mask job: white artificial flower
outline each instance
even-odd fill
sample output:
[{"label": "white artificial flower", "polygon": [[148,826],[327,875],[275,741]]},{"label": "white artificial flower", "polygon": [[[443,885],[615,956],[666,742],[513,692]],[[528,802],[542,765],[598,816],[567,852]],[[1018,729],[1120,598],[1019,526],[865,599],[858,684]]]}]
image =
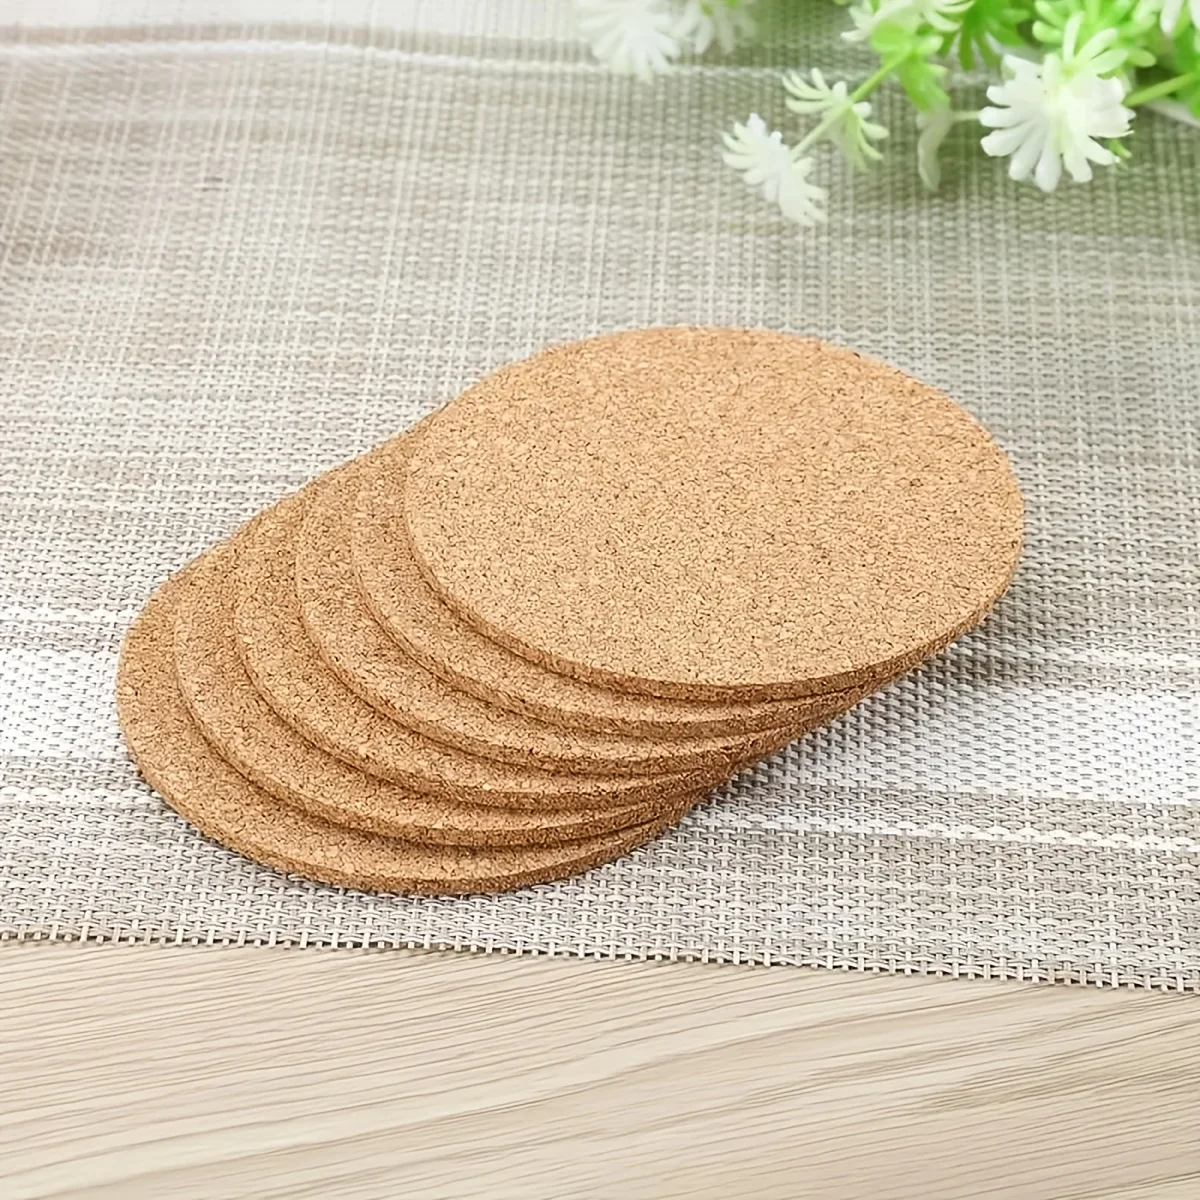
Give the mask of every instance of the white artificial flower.
[{"label": "white artificial flower", "polygon": [[744,125],[735,123],[733,133],[724,133],[723,138],[726,148],[723,157],[726,164],[740,172],[748,185],[758,189],[768,201],[777,204],[785,216],[803,226],[812,226],[825,220],[826,189],[808,181],[814,162],[783,143],[780,131],[769,132],[761,116],[753,113]]},{"label": "white artificial flower", "polygon": [[681,49],[676,31],[677,13],[667,0],[576,0],[579,28],[596,58],[617,74],[632,75],[644,81],[667,70]]},{"label": "white artificial flower", "polygon": [[867,41],[878,27],[885,23],[897,24],[912,33],[923,23],[939,33],[948,34],[957,30],[965,13],[974,0],[885,0],[876,8],[873,0],[861,0],[849,10],[855,29],[841,34],[844,39],[851,42]]},{"label": "white artificial flower", "polygon": [[918,111],[916,121],[919,132],[917,147],[918,173],[922,181],[930,191],[936,191],[940,187],[941,175],[938,155],[941,146],[954,124],[969,121],[973,122],[979,120],[979,113],[971,110],[953,110],[947,105],[926,112]]},{"label": "white artificial flower", "polygon": [[832,85],[828,84],[822,72],[815,68],[810,71],[811,81],[800,72],[794,70],[783,76],[782,83],[790,98],[785,102],[791,111],[804,114],[822,113],[847,105],[848,91],[845,81],[840,81]]},{"label": "white artificial flower", "polygon": [[1075,14],[1065,26],[1061,53],[1047,54],[1041,64],[1006,56],[1003,61],[1007,81],[988,88],[987,95],[997,107],[985,107],[979,114],[980,123],[995,131],[982,138],[984,152],[997,157],[1011,156],[1009,174],[1015,181],[1032,177],[1039,188],[1049,193],[1058,186],[1064,167],[1077,183],[1092,180],[1092,164],[1112,165],[1118,157],[1095,139],[1126,137],[1134,112],[1120,104],[1127,90],[1121,79],[1100,77],[1120,66],[1124,54],[1110,49],[1118,34],[1110,28],[1095,35],[1082,48],[1075,48],[1083,14]]},{"label": "white artificial flower", "polygon": [[675,26],[676,35],[691,47],[697,54],[702,54],[715,42],[725,54],[731,53],[738,43],[750,40],[755,36],[756,28],[754,19],[748,10],[755,0],[686,0]]},{"label": "white artificial flower", "polygon": [[825,136],[835,143],[850,162],[860,169],[865,168],[868,160],[879,160],[883,156],[872,143],[887,136],[888,132],[885,127],[869,120],[872,111],[870,103],[865,101],[852,102],[846,82],[840,80],[830,86],[819,69],[812,69],[810,82],[799,72],[793,71],[783,77],[783,86],[790,94],[785,103],[792,112],[805,115],[820,115]]},{"label": "white artificial flower", "polygon": [[918,111],[916,118],[919,133],[917,147],[918,173],[925,186],[931,191],[937,191],[940,185],[941,175],[938,153],[954,122],[954,115],[949,106],[943,106],[928,112]]},{"label": "white artificial flower", "polygon": [[[1169,36],[1174,36],[1184,9],[1185,0],[1163,0],[1160,15],[1160,27],[1163,33]],[[1200,0],[1190,0],[1188,7],[1191,24],[1200,31]]]}]

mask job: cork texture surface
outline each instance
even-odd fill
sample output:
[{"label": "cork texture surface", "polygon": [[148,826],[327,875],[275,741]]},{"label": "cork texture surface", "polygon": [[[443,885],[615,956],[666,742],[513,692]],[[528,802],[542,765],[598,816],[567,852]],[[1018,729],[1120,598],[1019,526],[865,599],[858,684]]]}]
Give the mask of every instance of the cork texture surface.
[{"label": "cork texture surface", "polygon": [[[315,486],[296,541],[294,556],[297,583],[305,624],[325,659],[347,685],[396,720],[438,741],[478,755],[553,771],[655,774],[689,769],[718,772],[777,743],[784,730],[667,740],[567,728],[487,703],[450,684],[423,666],[383,630],[358,583],[352,561],[350,530],[362,475],[370,456],[329,475]],[[374,546],[360,538],[360,557],[391,560],[398,548],[393,542]],[[406,604],[408,593],[396,590],[386,597],[393,608]]]},{"label": "cork texture surface", "polygon": [[379,623],[414,659],[452,685],[484,701],[551,722],[608,733],[686,739],[711,734],[745,734],[807,724],[854,702],[858,694],[846,691],[795,700],[715,703],[629,694],[559,674],[484,636],[445,604],[427,582],[414,559],[404,528],[403,493],[409,460],[418,432],[383,446],[364,466],[356,509],[349,527],[352,555],[362,592]]},{"label": "cork texture surface", "polygon": [[234,619],[243,662],[258,691],[282,719],[313,744],[370,774],[453,801],[531,809],[620,807],[700,790],[719,781],[720,774],[679,773],[640,777],[558,773],[483,758],[433,740],[394,721],[355,694],[334,673],[311,642],[302,619],[293,570],[295,536],[314,491],[311,486],[256,518],[253,537],[239,544],[236,568],[238,582]]},{"label": "cork texture surface", "polygon": [[178,813],[214,840],[266,865],[328,883],[370,890],[460,894],[478,891],[498,891],[569,876],[617,856],[657,835],[686,811],[685,804],[660,820],[621,832],[552,847],[485,849],[424,846],[333,825],[279,802],[247,780],[214,751],[194,723],[180,693],[173,665],[173,608],[180,586],[178,577],[160,587],[137,618],[125,639],[118,669],[117,706],[127,744],[144,777]]},{"label": "cork texture surface", "polygon": [[552,349],[493,373],[426,422],[411,460],[404,500],[407,535],[422,573],[444,601],[489,637],[562,673],[632,691],[694,699],[785,698],[844,688],[899,670],[978,621],[1010,582],[1024,525],[1020,493],[1007,459],[984,429],[948,397],[890,367],[811,339],[761,330],[670,328],[611,335]]},{"label": "cork texture surface", "polygon": [[[665,811],[666,801],[648,802],[632,807],[606,806],[596,810],[514,810],[491,805],[471,805],[421,793],[366,773],[313,745],[280,718],[257,691],[240,658],[233,623],[236,543],[212,548],[195,565],[175,602],[175,664],[180,691],[193,719],[214,749],[244,776],[283,802],[327,821],[393,837],[447,845],[490,846],[552,844],[613,831],[652,820]],[[248,541],[254,536],[252,528],[241,536]]]}]

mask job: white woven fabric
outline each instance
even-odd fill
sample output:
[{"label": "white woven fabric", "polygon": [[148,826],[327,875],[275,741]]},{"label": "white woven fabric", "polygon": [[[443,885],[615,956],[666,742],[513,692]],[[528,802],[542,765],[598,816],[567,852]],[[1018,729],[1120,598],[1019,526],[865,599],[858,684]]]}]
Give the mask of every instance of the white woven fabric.
[{"label": "white woven fabric", "polygon": [[[868,178],[834,171],[831,225],[802,235],[780,221],[717,160],[716,129],[772,96],[775,67],[829,61],[840,16],[809,5],[790,43],[711,65],[687,65],[651,88],[609,77],[563,36],[563,11],[540,3],[340,5],[341,24],[316,16],[326,5],[242,4],[245,24],[229,24],[221,4],[97,4],[93,28],[35,26],[44,5],[0,4],[0,315],[0,936],[216,942],[418,945],[785,963],[1200,988],[1200,152],[1196,130],[1148,118],[1132,169],[1047,198],[1014,185],[957,130],[938,197],[920,191],[899,105],[886,169]],[[442,899],[367,896],[282,877],[205,841],[141,784],[121,747],[111,696],[121,633],[159,579],[280,494],[405,425],[494,366],[551,342],[616,328],[671,322],[767,324],[854,344],[946,389],[986,421],[1013,456],[1029,502],[1029,541],[1016,585],[987,626],[909,679],[739,781],[654,845],[579,879],[504,896]]]}]

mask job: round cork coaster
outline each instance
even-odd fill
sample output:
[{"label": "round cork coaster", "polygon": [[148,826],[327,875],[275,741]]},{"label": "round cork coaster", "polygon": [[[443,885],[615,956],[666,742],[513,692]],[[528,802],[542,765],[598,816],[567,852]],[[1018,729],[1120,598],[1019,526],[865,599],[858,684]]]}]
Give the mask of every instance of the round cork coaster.
[{"label": "round cork coaster", "polygon": [[[470,805],[416,792],[358,770],[304,739],[278,716],[257,691],[240,658],[233,623],[235,544],[215,547],[198,560],[175,602],[175,665],[180,690],[190,714],[210,744],[245,777],[283,802],[330,822],[408,840],[460,846],[513,846],[561,843],[645,823],[661,815],[670,801],[649,801],[630,807],[607,806],[594,810],[515,810],[489,805]],[[252,538],[253,527],[240,537]]]},{"label": "round cork coaster", "polygon": [[897,672],[979,621],[1012,577],[1022,536],[1022,501],[1009,462],[981,426],[946,396],[888,366],[810,339],[759,330],[668,328],[614,335],[556,348],[496,372],[425,423],[411,460],[404,501],[411,549],[427,579],[447,603],[489,637],[561,673],[631,691],[692,699],[778,699],[846,688]]},{"label": "round cork coaster", "polygon": [[[349,528],[368,455],[316,483],[295,549],[296,584],[308,633],[329,665],[347,685],[395,720],[441,742],[478,755],[554,771],[617,774],[649,774],[692,769],[721,773],[748,756],[762,754],[789,738],[786,731],[657,741],[625,735],[609,735],[558,726],[486,703],[446,683],[405,652],[376,621],[358,585],[351,556]],[[288,569],[282,545],[274,569],[279,573]],[[278,521],[299,520],[298,512],[279,513]]]},{"label": "round cork coaster", "polygon": [[460,802],[539,810],[619,807],[702,790],[723,779],[725,772],[692,772],[642,776],[607,776],[549,772],[483,758],[437,742],[401,725],[360,698],[333,673],[310,640],[302,619],[293,570],[295,534],[315,490],[310,487],[257,517],[252,534],[238,545],[235,624],[243,662],[258,691],[282,719],[319,748],[369,773],[416,790]]},{"label": "round cork coaster", "polygon": [[408,461],[417,438],[411,436],[394,439],[364,463],[356,512],[349,524],[352,555],[362,594],[377,620],[414,660],[453,686],[487,703],[556,724],[640,737],[686,739],[712,734],[744,734],[803,726],[855,703],[869,688],[835,692],[808,699],[723,704],[632,695],[556,673],[483,636],[441,601],[419,570],[404,532],[403,491]]},{"label": "round cork coaster", "polygon": [[486,849],[422,846],[329,824],[276,801],[239,774],[212,749],[193,722],[179,692],[172,660],[172,607],[180,585],[174,579],[157,590],[127,635],[122,651],[117,680],[117,707],[127,745],[143,776],[172,807],[207,836],[266,865],[328,883],[371,890],[447,894],[505,890],[568,876],[616,857],[649,840],[683,815],[685,805],[653,822],[617,833],[555,847]]}]

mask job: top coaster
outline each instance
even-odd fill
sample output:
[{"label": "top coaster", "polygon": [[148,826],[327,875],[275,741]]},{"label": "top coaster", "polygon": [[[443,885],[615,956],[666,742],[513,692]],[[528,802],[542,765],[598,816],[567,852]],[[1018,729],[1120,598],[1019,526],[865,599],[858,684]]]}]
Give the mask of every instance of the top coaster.
[{"label": "top coaster", "polygon": [[[713,703],[630,694],[560,674],[520,655],[481,634],[442,601],[429,586],[414,559],[404,534],[403,484],[415,437],[394,438],[364,461],[356,512],[349,526],[352,555],[362,593],[378,621],[414,660],[458,689],[486,702],[555,724],[606,733],[655,738],[689,739],[716,734],[749,734],[766,730],[798,730],[855,704],[861,697],[861,688],[790,700]],[[322,582],[315,588],[318,597],[329,599],[334,589]],[[326,576],[338,556],[324,555]],[[302,552],[297,567],[305,566]]]},{"label": "top coaster", "polygon": [[1019,552],[1023,515],[1020,494],[1007,459],[977,422],[941,393],[881,364],[817,341],[768,331],[673,328],[618,334],[552,349],[492,374],[427,422],[410,463],[404,516],[413,553],[428,581],[451,606],[490,638],[566,674],[636,692],[689,699],[780,699],[845,688],[896,673],[979,621],[1008,584]]}]

